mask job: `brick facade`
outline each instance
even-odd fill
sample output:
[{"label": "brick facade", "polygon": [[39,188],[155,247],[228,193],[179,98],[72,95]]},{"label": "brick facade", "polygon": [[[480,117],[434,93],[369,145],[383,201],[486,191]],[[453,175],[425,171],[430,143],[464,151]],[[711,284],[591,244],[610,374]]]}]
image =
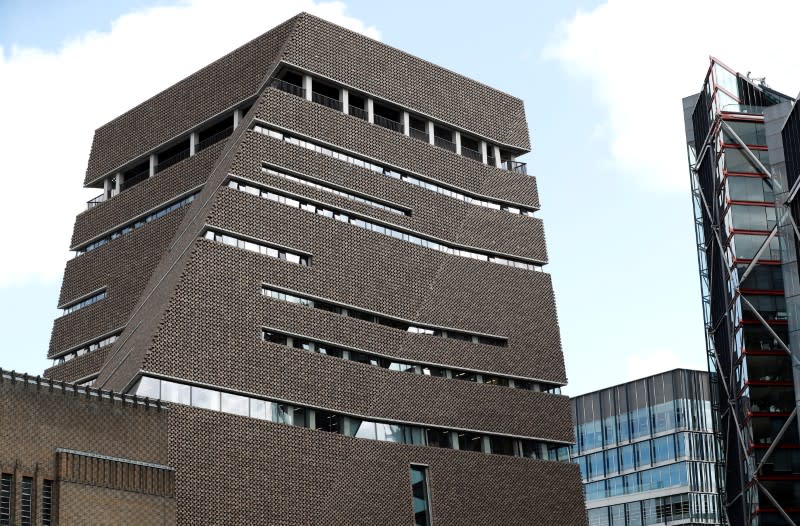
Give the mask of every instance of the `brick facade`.
[{"label": "brick facade", "polygon": [[[68,262],[59,301],[65,307],[104,289],[106,298],[55,320],[48,356],[57,358],[81,348],[81,354],[45,371],[51,379],[87,382],[118,392],[134,392],[150,379],[191,385],[191,397],[160,407],[86,393],[86,388],[0,385],[0,405],[15,414],[18,429],[0,438],[0,463],[40,472],[56,481],[59,523],[115,524],[124,515],[126,524],[413,524],[410,465],[427,465],[431,511],[434,524],[586,524],[577,467],[549,460],[549,449],[573,441],[569,400],[551,391],[566,382],[552,281],[542,267],[548,258],[535,177],[453,152],[269,86],[286,71],[300,72],[390,104],[503,149],[511,159],[531,148],[521,100],[309,15],[302,13],[96,130],[85,181],[89,187],[180,140],[218,116],[252,106],[228,137],[79,214],[70,244],[78,250],[192,194],[193,202],[114,238]],[[335,412],[350,430],[324,431],[311,419],[301,427],[199,407],[203,388],[229,396],[294,406],[313,415]],[[421,430],[480,436],[480,450],[466,451],[429,442],[355,438],[351,429],[362,421]],[[263,340],[264,328],[414,365],[413,373],[370,365]],[[209,229],[312,258],[308,266],[204,238]],[[265,285],[346,306],[338,313],[264,296]],[[300,208],[227,187],[231,178],[309,202]],[[312,204],[406,233],[405,238],[313,212]],[[255,126],[278,130],[338,151],[328,155],[262,134]],[[355,311],[436,329],[431,335],[352,315]],[[265,166],[317,182],[317,188],[261,171]],[[426,182],[420,185],[363,165],[364,160]],[[84,353],[83,348],[114,333],[114,343]],[[422,365],[448,369],[446,376],[423,375]],[[364,198],[406,211],[399,215],[364,202]],[[513,444],[513,452],[494,449],[493,439]],[[416,241],[416,237],[451,248],[449,253]],[[458,371],[470,373],[477,381],[458,379]]]}]

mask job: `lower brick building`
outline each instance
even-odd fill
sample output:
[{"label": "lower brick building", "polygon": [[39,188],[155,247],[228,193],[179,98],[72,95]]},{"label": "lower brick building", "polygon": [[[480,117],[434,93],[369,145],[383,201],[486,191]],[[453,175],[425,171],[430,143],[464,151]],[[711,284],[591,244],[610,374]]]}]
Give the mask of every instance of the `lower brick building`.
[{"label": "lower brick building", "polygon": [[175,525],[175,471],[168,466],[168,410],[160,403],[98,390],[0,370],[0,525],[109,524],[136,524]]}]

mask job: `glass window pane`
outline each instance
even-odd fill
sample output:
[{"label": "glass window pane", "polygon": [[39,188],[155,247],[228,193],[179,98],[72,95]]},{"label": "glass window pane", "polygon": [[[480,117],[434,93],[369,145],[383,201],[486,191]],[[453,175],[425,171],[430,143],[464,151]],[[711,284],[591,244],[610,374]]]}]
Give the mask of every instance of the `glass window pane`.
[{"label": "glass window pane", "polygon": [[214,410],[220,410],[220,401],[219,392],[199,387],[193,386],[191,388],[191,406]]},{"label": "glass window pane", "polygon": [[134,391],[137,396],[147,397],[156,399],[160,399],[160,381],[153,378],[143,376],[139,381],[137,386]]},{"label": "glass window pane", "polygon": [[250,416],[254,418],[262,419],[266,420],[270,414],[268,411],[268,407],[269,403],[263,400],[255,399],[250,399]]},{"label": "glass window pane", "polygon": [[167,381],[161,381],[161,392],[162,400],[188,405],[190,402],[190,386]]},{"label": "glass window pane", "polygon": [[244,396],[228,393],[221,393],[221,410],[224,412],[245,416],[249,416],[249,399]]}]

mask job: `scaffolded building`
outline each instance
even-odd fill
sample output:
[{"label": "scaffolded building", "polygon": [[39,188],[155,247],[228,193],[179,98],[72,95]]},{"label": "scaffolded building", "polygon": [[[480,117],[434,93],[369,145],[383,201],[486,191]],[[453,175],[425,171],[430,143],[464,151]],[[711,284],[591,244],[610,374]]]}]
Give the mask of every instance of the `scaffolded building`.
[{"label": "scaffolded building", "polygon": [[[158,465],[175,482],[163,499],[180,524],[305,524],[423,525],[587,523],[577,466],[547,459],[573,439],[568,398],[558,393],[566,381],[551,279],[544,269],[547,257],[535,179],[516,158],[531,149],[522,100],[315,17],[301,13],[96,130],[84,184],[103,191],[76,220],[72,243],[75,257],[67,264],[59,303],[65,314],[54,322],[49,356],[56,361],[45,376],[89,386],[85,396],[103,406],[105,389],[136,396],[130,412],[138,415],[141,398],[158,399],[167,444],[158,450],[112,447],[113,425],[68,446],[96,462],[112,457],[138,474],[140,461]],[[82,393],[84,389],[16,379],[7,388]],[[32,466],[25,449],[0,448],[0,465]],[[89,469],[81,480],[86,489],[119,483]],[[11,502],[17,502],[20,481],[35,471],[28,467],[13,471]],[[39,463],[37,478],[58,477],[53,451],[51,464]],[[112,523],[107,507],[85,507],[103,513],[86,522]],[[55,431],[46,443],[65,448]]]},{"label": "scaffolded building", "polygon": [[799,339],[792,334],[800,321],[794,298],[798,290],[796,244],[797,227],[788,207],[797,192],[797,165],[788,181],[784,169],[781,127],[793,99],[769,88],[762,82],[737,73],[713,57],[701,92],[683,100],[709,367],[716,397],[717,429],[723,453],[719,472],[724,509],[731,525],[794,525],[800,523],[800,447],[797,416],[798,378],[792,369],[797,363]]}]

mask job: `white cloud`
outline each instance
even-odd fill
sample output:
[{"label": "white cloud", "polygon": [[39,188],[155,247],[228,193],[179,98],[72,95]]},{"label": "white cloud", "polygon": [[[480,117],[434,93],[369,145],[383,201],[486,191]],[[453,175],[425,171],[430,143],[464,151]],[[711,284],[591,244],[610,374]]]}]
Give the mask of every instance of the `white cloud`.
[{"label": "white cloud", "polygon": [[627,372],[626,381],[643,378],[651,375],[658,374],[677,368],[686,367],[686,362],[679,357],[676,353],[670,350],[657,349],[653,350],[641,350],[634,354],[629,355],[626,360]]},{"label": "white cloud", "polygon": [[84,208],[83,202],[98,192],[81,189],[94,129],[207,64],[300,11],[306,11],[375,38],[380,38],[378,31],[345,13],[345,4],[338,2],[316,3],[310,0],[295,0],[291,2],[252,0],[190,0],[174,6],[152,8],[125,15],[114,21],[109,32],[90,32],[66,43],[54,52],[28,48],[0,49],[0,113],[3,123],[0,129],[0,152],[3,163],[3,196],[0,217],[3,234],[0,264],[0,287],[34,281],[53,282],[61,277],[75,215]]},{"label": "white cloud", "polygon": [[650,189],[688,192],[688,180],[681,98],[700,91],[708,66],[709,54],[743,73],[752,70],[754,77],[766,76],[768,85],[793,96],[800,88],[800,57],[792,51],[796,46],[796,21],[800,15],[800,3],[795,0],[767,1],[755,4],[748,0],[651,2],[638,0],[610,0],[590,12],[580,11],[562,27],[559,37],[544,52],[545,56],[559,61],[576,78],[589,81],[592,95],[608,108],[609,151],[622,173]]}]

